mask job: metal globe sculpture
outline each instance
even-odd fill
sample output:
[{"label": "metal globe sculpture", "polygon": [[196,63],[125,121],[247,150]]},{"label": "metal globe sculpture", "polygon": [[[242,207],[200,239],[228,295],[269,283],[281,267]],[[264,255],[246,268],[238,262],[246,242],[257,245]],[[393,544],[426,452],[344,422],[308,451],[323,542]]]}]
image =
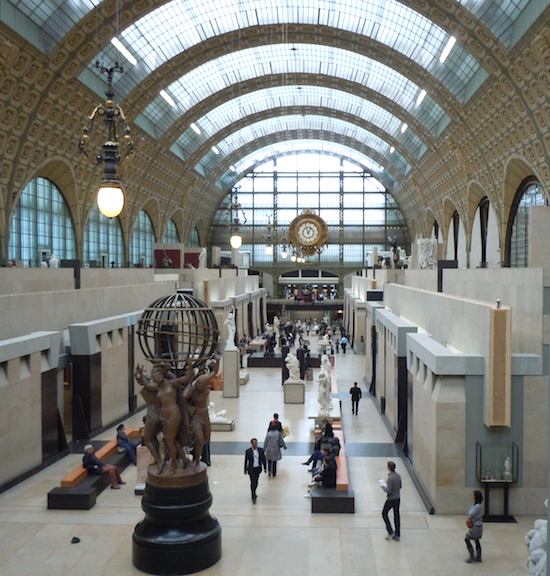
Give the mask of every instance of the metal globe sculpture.
[{"label": "metal globe sculpture", "polygon": [[211,308],[200,300],[181,290],[177,293],[157,300],[145,309],[137,325],[137,334],[141,349],[146,359],[154,363],[162,360],[169,363],[174,370],[182,368],[184,363],[190,361],[193,367],[201,365],[216,352],[219,338],[219,331],[217,321]]}]

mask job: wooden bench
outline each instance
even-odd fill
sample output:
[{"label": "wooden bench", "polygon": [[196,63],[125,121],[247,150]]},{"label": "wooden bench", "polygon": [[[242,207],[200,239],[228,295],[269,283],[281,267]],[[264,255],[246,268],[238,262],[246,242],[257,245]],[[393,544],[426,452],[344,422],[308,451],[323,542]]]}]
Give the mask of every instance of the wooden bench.
[{"label": "wooden bench", "polygon": [[350,487],[347,459],[345,449],[344,434],[342,429],[335,429],[334,434],[340,441],[340,450],[339,454],[336,458],[337,471],[335,488],[326,488],[319,486],[313,487],[311,491],[311,509],[312,513],[355,513],[354,498],[354,494]]},{"label": "wooden bench", "polygon": [[[87,469],[80,465],[64,476],[59,485],[48,492],[48,509],[77,509],[88,510],[95,505],[97,495],[101,493],[110,483],[108,474],[93,474],[89,475]],[[130,459],[126,451],[118,448],[115,438],[94,453],[99,459],[118,468],[120,473],[130,464]],[[140,431],[136,429],[130,429],[127,434],[131,439],[140,437]]]}]

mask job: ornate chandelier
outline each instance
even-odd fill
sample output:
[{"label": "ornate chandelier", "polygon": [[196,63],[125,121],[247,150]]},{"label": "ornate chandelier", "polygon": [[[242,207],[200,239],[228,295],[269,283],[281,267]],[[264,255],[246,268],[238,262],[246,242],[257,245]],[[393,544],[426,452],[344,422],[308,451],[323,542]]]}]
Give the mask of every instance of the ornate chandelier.
[{"label": "ornate chandelier", "polygon": [[[232,189],[231,201],[229,205],[226,209],[228,213],[230,224],[229,224],[231,233],[230,240],[230,244],[233,249],[239,249],[242,244],[242,237],[240,233],[240,224],[246,224],[247,220],[244,210],[238,199],[238,193],[241,187],[237,186]],[[239,218],[239,214],[241,214],[241,219]]]},{"label": "ornate chandelier", "polygon": [[[116,61],[114,66],[107,68],[96,61],[96,67],[101,73],[107,75],[106,101],[95,107],[88,119],[88,123],[84,128],[79,144],[79,150],[95,165],[103,164],[103,173],[97,196],[98,206],[101,213],[109,218],[117,217],[122,210],[124,203],[124,196],[123,187],[118,176],[118,167],[133,154],[134,145],[129,135],[130,131],[122,108],[114,102],[113,78],[115,73],[123,73],[123,68]],[[88,153],[88,147],[91,135],[96,127],[96,122],[99,118],[103,120],[107,130],[107,139],[102,145],[100,150],[95,156]]]}]

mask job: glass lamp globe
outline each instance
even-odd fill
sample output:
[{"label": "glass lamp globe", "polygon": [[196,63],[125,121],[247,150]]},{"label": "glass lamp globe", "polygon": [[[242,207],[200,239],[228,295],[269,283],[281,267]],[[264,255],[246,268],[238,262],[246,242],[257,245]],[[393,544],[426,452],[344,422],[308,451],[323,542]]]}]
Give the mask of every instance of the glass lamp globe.
[{"label": "glass lamp globe", "polygon": [[238,249],[241,247],[242,243],[242,237],[236,232],[234,232],[231,237],[230,240],[230,244],[233,249]]},{"label": "glass lamp globe", "polygon": [[99,188],[98,193],[97,200],[99,211],[108,218],[113,218],[118,216],[121,212],[124,205],[124,195],[121,186],[115,183],[102,183]]},{"label": "glass lamp globe", "polygon": [[297,261],[297,257],[294,255],[291,256],[291,261],[294,262],[296,262]]},{"label": "glass lamp globe", "polygon": [[271,256],[273,255],[273,245],[266,245],[265,250],[266,255]]},{"label": "glass lamp globe", "polygon": [[281,252],[281,256],[284,260],[285,259],[288,257],[288,252],[286,248],[283,248]]}]

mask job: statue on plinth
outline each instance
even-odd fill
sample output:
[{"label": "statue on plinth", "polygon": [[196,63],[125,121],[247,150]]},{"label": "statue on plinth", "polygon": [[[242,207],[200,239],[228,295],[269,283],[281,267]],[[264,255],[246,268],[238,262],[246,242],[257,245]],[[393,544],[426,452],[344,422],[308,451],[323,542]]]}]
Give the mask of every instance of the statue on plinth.
[{"label": "statue on plinth", "polygon": [[198,268],[200,269],[204,269],[208,266],[206,266],[207,262],[207,249],[203,246],[199,255],[198,264]]},{"label": "statue on plinth", "polygon": [[227,328],[227,333],[225,346],[225,350],[236,350],[237,348],[235,344],[236,325],[235,322],[235,312],[233,306],[228,313],[225,319],[224,323]]},{"label": "statue on plinth", "polygon": [[[547,553],[546,549],[547,543],[547,519],[537,519],[534,524],[534,528],[530,529],[525,536],[524,541],[528,548],[528,572],[529,576],[546,576]],[[546,509],[548,505],[548,500],[544,501]]]},{"label": "statue on plinth", "polygon": [[332,407],[331,390],[331,378],[330,373],[323,368],[321,368],[318,377],[319,390],[318,391],[318,402],[320,406],[319,416],[329,416]]},{"label": "statue on plinth", "polygon": [[189,574],[203,570],[215,564],[221,558],[221,529],[219,523],[209,512],[212,500],[208,482],[207,469],[211,428],[208,409],[209,383],[218,371],[219,358],[216,354],[219,336],[218,326],[213,310],[204,303],[183,291],[160,298],[145,309],[138,323],[136,332],[143,355],[153,365],[149,374],[139,363],[135,369],[135,378],[147,403],[144,431],[144,442],[154,461],[148,468],[142,506],[146,517],[134,527],[132,563],[141,571],[156,575]]},{"label": "statue on plinth", "polygon": [[229,424],[233,421],[227,417],[227,410],[223,409],[216,413],[215,406],[215,402],[209,402],[208,408],[208,412],[210,423],[213,424],[220,423],[225,424]]},{"label": "statue on plinth", "polygon": [[286,382],[290,381],[293,382],[301,382],[300,375],[300,367],[298,359],[294,353],[288,353],[285,359],[285,363],[287,368],[289,372],[289,376]]}]

